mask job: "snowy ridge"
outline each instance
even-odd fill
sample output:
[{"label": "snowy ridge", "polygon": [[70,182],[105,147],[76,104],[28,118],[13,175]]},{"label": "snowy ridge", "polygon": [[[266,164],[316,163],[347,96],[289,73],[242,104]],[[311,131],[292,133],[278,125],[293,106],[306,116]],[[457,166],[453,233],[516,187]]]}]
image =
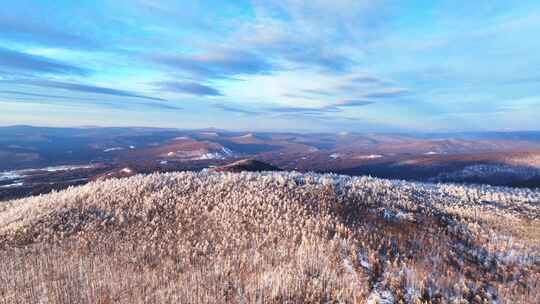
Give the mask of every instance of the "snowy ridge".
[{"label": "snowy ridge", "polygon": [[[449,184],[431,184],[338,175],[289,172],[235,173],[219,173],[204,171],[142,175],[96,182],[43,196],[14,200],[0,205],[0,261],[15,261],[0,268],[7,269],[9,280],[0,275],[0,294],[27,299],[37,293],[16,285],[27,277],[20,265],[31,267],[53,267],[62,283],[54,286],[74,288],[93,302],[97,302],[91,281],[110,288],[111,297],[122,298],[131,282],[157,283],[150,288],[136,288],[123,303],[142,303],[151,296],[164,303],[171,297],[185,303],[197,303],[206,296],[204,303],[255,303],[263,297],[265,303],[295,302],[306,303],[331,301],[347,303],[419,303],[427,301],[445,303],[535,303],[539,297],[540,267],[540,190]],[[49,269],[31,268],[38,290],[46,292]],[[67,281],[76,274],[83,279]]]}]

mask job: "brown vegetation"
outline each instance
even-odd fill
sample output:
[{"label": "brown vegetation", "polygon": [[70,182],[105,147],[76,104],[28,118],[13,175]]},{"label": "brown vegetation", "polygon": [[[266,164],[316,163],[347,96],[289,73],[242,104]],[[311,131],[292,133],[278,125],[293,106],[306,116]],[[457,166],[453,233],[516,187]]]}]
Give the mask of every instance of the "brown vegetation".
[{"label": "brown vegetation", "polygon": [[332,175],[288,173],[201,173],[156,174],[96,182],[56,193],[0,204],[0,303],[496,303],[540,303],[540,191],[476,186],[434,185]]}]

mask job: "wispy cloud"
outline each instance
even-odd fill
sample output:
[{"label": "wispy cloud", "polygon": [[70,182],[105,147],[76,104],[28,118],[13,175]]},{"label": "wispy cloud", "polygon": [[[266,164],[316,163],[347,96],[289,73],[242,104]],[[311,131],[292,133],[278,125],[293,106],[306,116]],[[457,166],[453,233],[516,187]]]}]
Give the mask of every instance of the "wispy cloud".
[{"label": "wispy cloud", "polygon": [[160,101],[165,101],[164,99],[143,95],[133,92],[122,90],[104,87],[89,85],[57,81],[48,80],[28,79],[19,79],[17,80],[5,80],[0,82],[7,83],[35,86],[38,87],[60,89],[69,91],[78,92],[97,94],[112,95],[110,96],[139,98],[144,99]]},{"label": "wispy cloud", "polygon": [[[115,1],[63,1],[61,6],[51,1],[4,1],[0,15],[0,95],[5,101],[20,98],[44,105],[50,104],[107,111],[113,108],[133,111],[134,123],[152,124],[157,121],[144,113],[152,108],[154,113],[179,110],[174,101],[164,101],[162,97],[175,96],[185,99],[184,119],[166,114],[160,117],[164,124],[190,127],[208,123],[218,127],[257,124],[268,120],[268,128],[299,124],[308,116],[319,129],[332,128],[339,117],[357,117],[404,126],[432,126],[428,117],[442,113],[481,113],[470,119],[471,123],[490,109],[524,108],[518,111],[508,111],[507,119],[493,122],[502,126],[512,121],[529,121],[540,129],[538,107],[521,98],[537,94],[539,56],[530,50],[540,49],[540,39],[533,39],[540,28],[539,2],[530,0],[513,3],[501,0],[474,2],[462,0],[450,1],[409,1],[401,2],[381,0],[252,0],[230,1],[119,0]],[[23,108],[12,102],[10,111],[22,117],[29,117]],[[59,121],[66,113],[52,113],[51,121]],[[240,113],[238,122],[228,120],[232,113]],[[211,111],[211,117],[198,118],[205,111]],[[10,114],[0,110],[0,121]],[[439,128],[446,126],[447,122],[440,122]]]},{"label": "wispy cloud", "polygon": [[318,115],[327,113],[331,113],[342,112],[342,110],[336,107],[332,106],[327,106],[323,107],[277,107],[266,109],[269,112],[273,113],[292,114],[296,113],[297,114],[312,114]]},{"label": "wispy cloud", "polygon": [[304,93],[314,95],[328,96],[332,96],[336,93],[330,91],[318,89],[305,89],[301,91]]},{"label": "wispy cloud", "polygon": [[125,103],[114,101],[110,101],[98,99],[75,97],[59,96],[42,94],[32,94],[12,94],[10,95],[20,96],[22,97],[2,97],[0,94],[0,102],[5,102],[10,103],[14,101],[18,103],[35,104],[56,105],[67,106],[75,108],[82,108],[80,107],[88,108],[92,106],[96,106],[103,108],[130,110],[141,108],[146,108],[159,110],[174,111],[184,110],[182,108],[175,105],[159,102],[133,102]]},{"label": "wispy cloud", "polygon": [[46,57],[28,54],[13,50],[0,47],[0,68],[14,72],[28,72],[35,73],[58,74],[63,75],[67,74],[76,75],[85,75],[89,73],[89,70],[72,65],[60,62]]},{"label": "wispy cloud", "polygon": [[192,95],[201,96],[223,96],[223,94],[217,89],[210,86],[201,84],[194,82],[184,82],[167,81],[159,82],[155,83],[155,85],[162,90],[172,92]]},{"label": "wispy cloud", "polygon": [[34,19],[22,14],[13,14],[8,15],[8,9],[7,8],[0,12],[0,33],[3,39],[20,42],[31,43],[55,47],[80,48],[88,48],[95,49],[101,45],[96,41],[77,34],[73,31],[67,31],[63,28],[59,26],[52,26],[48,23],[42,22],[38,22]]},{"label": "wispy cloud", "polygon": [[272,69],[271,64],[261,57],[256,54],[245,51],[227,49],[225,50],[215,50],[210,53],[195,56],[179,55],[156,55],[150,56],[151,60],[171,70],[206,79],[213,79],[228,78],[243,75],[249,75],[269,73]]},{"label": "wispy cloud", "polygon": [[361,76],[354,76],[349,80],[351,84],[359,84],[357,83],[366,84],[383,84],[387,82],[383,80],[373,76],[363,75]]},{"label": "wispy cloud", "polygon": [[342,101],[338,101],[335,105],[341,107],[358,107],[370,105],[375,103],[375,102],[367,100],[340,100]]},{"label": "wispy cloud", "polygon": [[0,94],[4,94],[22,96],[40,98],[56,99],[83,100],[88,100],[92,101],[96,99],[91,98],[87,98],[71,96],[54,95],[37,93],[32,93],[19,91],[7,90],[2,90],[1,89]]},{"label": "wispy cloud", "polygon": [[367,93],[364,95],[362,95],[366,98],[371,99],[389,99],[401,97],[408,95],[411,92],[407,89],[401,88],[388,88],[388,89],[377,91]]},{"label": "wispy cloud", "polygon": [[233,106],[225,104],[214,104],[213,106],[227,112],[238,113],[249,115],[273,115],[277,114],[282,115],[320,115],[332,113],[339,113],[343,111],[337,107],[333,105],[324,106],[320,107],[289,107],[285,106],[281,107],[276,107],[262,108],[259,110],[254,110],[241,107],[237,105]]},{"label": "wispy cloud", "polygon": [[[285,63],[285,66],[295,69],[315,70],[323,73],[342,74],[350,72],[360,64],[355,55],[364,51],[364,44],[384,26],[387,13],[380,1],[349,0],[325,1],[318,0],[310,1],[282,0],[273,1],[253,1],[256,19],[248,24],[244,24],[229,44],[235,47],[240,47],[262,53],[269,58]],[[354,49],[350,48],[355,45]]]},{"label": "wispy cloud", "polygon": [[[347,56],[330,51],[324,51],[309,45],[304,46],[302,45],[298,45],[294,48],[278,49],[277,53],[285,59],[293,63],[298,67],[303,68],[317,68],[321,69],[325,72],[336,73],[344,73],[349,71],[356,64],[353,60]],[[292,39],[289,44],[294,45],[296,42]]]},{"label": "wispy cloud", "polygon": [[183,108],[175,105],[159,102],[155,102],[149,103],[151,102],[146,102],[144,103],[138,103],[140,104],[147,107],[156,109],[169,110],[183,110]]},{"label": "wispy cloud", "polygon": [[214,107],[227,112],[237,113],[249,115],[259,115],[263,114],[262,112],[250,110],[243,108],[232,106],[227,105],[223,104],[213,104]]}]

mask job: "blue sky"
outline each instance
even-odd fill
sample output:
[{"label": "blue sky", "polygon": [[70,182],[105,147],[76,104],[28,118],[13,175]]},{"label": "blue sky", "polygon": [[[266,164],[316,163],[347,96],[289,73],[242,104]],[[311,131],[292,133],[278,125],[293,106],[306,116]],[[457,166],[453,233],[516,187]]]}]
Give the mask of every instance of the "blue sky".
[{"label": "blue sky", "polygon": [[298,0],[162,1],[158,0],[28,1],[6,1],[0,13],[0,125],[26,124],[46,126],[143,126],[193,128],[214,127],[235,130],[340,131],[459,131],[540,129],[540,4],[536,1],[456,1]]}]

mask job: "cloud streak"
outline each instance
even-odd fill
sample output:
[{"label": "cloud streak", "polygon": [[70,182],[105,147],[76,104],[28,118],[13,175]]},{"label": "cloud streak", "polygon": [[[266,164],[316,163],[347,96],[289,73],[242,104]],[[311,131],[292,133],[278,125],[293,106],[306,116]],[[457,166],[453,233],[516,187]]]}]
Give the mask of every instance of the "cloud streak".
[{"label": "cloud streak", "polygon": [[276,107],[267,109],[267,111],[271,113],[288,114],[304,114],[319,115],[327,113],[333,113],[342,112],[342,110],[334,106],[326,106],[324,107]]},{"label": "cloud streak", "polygon": [[1,94],[15,95],[22,96],[40,98],[62,99],[68,99],[73,100],[71,99],[80,100],[96,100],[91,98],[74,97],[57,95],[44,94],[36,93],[23,92],[19,91],[7,90],[2,90],[0,93]]},{"label": "cloud streak", "polygon": [[162,90],[172,92],[192,95],[201,96],[207,96],[211,97],[220,96],[224,95],[218,90],[212,87],[205,85],[193,82],[182,82],[166,81],[158,82],[154,84]]},{"label": "cloud streak", "polygon": [[384,83],[386,82],[376,77],[364,75],[365,76],[356,76],[351,78],[350,81],[353,84],[359,83],[364,84],[379,84]]},{"label": "cloud streak", "polygon": [[59,46],[70,48],[88,48],[95,49],[101,45],[97,42],[81,36],[74,34],[70,31],[63,30],[49,25],[44,22],[36,22],[32,19],[20,14],[14,14],[14,16],[7,15],[7,9],[0,13],[0,32],[3,38],[6,39],[19,42],[30,42],[42,45],[58,47]]},{"label": "cloud streak", "polygon": [[375,104],[375,102],[367,100],[341,100],[343,101],[338,101],[335,105],[335,106],[342,107],[358,107],[367,106],[373,104]]},{"label": "cloud streak", "polygon": [[409,90],[401,88],[388,88],[388,89],[377,91],[367,93],[363,95],[365,98],[372,99],[392,99],[407,96],[410,92]]},{"label": "cloud streak", "polygon": [[27,85],[39,87],[65,90],[75,92],[109,95],[114,96],[121,97],[125,97],[145,99],[157,101],[166,101],[165,99],[159,98],[143,95],[133,92],[122,90],[104,87],[65,82],[48,80],[22,79],[18,80],[11,80],[1,81],[4,83],[9,83],[23,85]]},{"label": "cloud streak", "polygon": [[205,79],[220,79],[233,77],[237,76],[263,74],[269,73],[272,69],[272,65],[264,59],[256,54],[247,51],[233,50],[215,50],[204,55],[191,56],[183,55],[159,55],[149,56],[152,61],[171,70],[198,77]]},{"label": "cloud streak", "polygon": [[213,104],[214,107],[227,112],[244,114],[249,115],[259,115],[263,114],[262,112],[254,111],[243,108],[235,107],[223,104]]},{"label": "cloud streak", "polygon": [[[133,110],[134,106],[160,110],[175,111],[183,110],[183,108],[169,104],[157,102],[139,102],[121,103],[97,99],[74,97],[48,95],[44,94],[24,94],[20,93],[16,94],[10,93],[12,95],[18,95],[23,97],[12,97],[4,98],[0,95],[0,102],[6,102],[17,101],[17,103],[40,104],[69,106],[79,108],[83,105],[86,109],[90,106],[96,106],[114,109]],[[33,99],[37,97],[41,99]],[[43,99],[45,98],[52,98],[50,99]]]},{"label": "cloud streak", "polygon": [[86,69],[60,62],[46,57],[28,54],[0,47],[0,68],[10,71],[21,72],[29,72],[41,74],[74,75],[86,75],[90,72]]}]

